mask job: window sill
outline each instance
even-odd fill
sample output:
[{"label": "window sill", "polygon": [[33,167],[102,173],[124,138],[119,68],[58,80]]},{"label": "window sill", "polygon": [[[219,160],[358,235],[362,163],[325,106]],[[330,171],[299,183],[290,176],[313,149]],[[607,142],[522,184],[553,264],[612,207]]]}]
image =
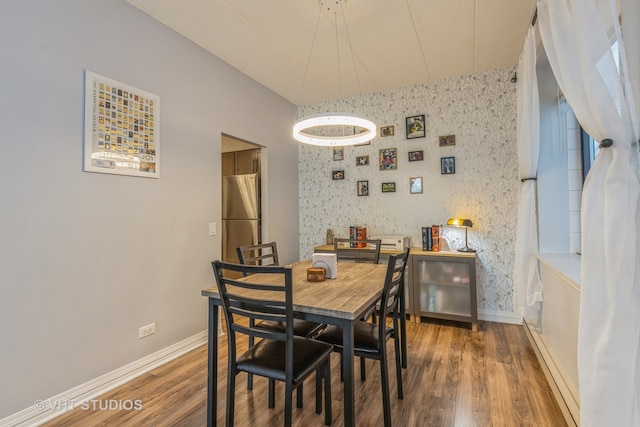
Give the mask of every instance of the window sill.
[{"label": "window sill", "polygon": [[579,290],[580,288],[580,269],[581,259],[580,255],[573,253],[540,253],[539,256],[540,261],[570,282]]}]

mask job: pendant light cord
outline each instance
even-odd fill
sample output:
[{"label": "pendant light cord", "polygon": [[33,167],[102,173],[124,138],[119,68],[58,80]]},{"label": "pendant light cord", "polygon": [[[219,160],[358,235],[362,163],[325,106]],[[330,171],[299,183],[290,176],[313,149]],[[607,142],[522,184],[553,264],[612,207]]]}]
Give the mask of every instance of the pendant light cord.
[{"label": "pendant light cord", "polygon": [[[370,120],[355,114],[345,113],[325,113],[310,116],[304,119],[297,120],[293,127],[293,138],[303,143],[321,146],[333,146],[354,145],[368,142],[377,135],[377,126]],[[302,100],[305,86],[309,71],[312,54],[316,42],[323,6],[322,0],[319,11],[305,70],[300,93],[300,100]],[[339,4],[342,11],[348,43],[360,93],[362,97],[360,80],[356,64],[346,19],[342,5],[342,0],[335,0],[335,4]],[[334,11],[334,21],[336,37],[336,46],[340,97],[342,94],[342,83],[337,18],[337,13],[335,9],[327,8]],[[342,136],[328,136],[307,131],[324,126],[342,126]],[[353,134],[345,135],[345,129],[353,129]],[[355,131],[357,127],[361,129],[357,134]]]},{"label": "pendant light cord", "polygon": [[[356,66],[355,58],[351,41],[349,29],[347,24],[346,15],[341,1],[340,5],[342,12],[343,19],[348,43],[352,61],[355,73],[359,91],[359,93],[362,97],[362,90],[360,82],[358,70]],[[337,31],[337,23],[336,25],[336,33]],[[337,40],[337,35],[336,38]]]},{"label": "pendant light cord", "polygon": [[337,66],[338,70],[339,90],[339,95],[341,98],[342,94],[342,90],[341,67],[340,59],[339,46],[338,29],[337,22],[337,12],[334,11],[334,18],[335,36],[336,44]]},{"label": "pendant light cord", "polygon": [[311,59],[314,46],[316,41],[322,9],[322,5],[319,9],[312,41],[311,48],[310,48],[306,66],[302,84],[300,94],[300,98],[302,99],[304,89],[309,69]]}]

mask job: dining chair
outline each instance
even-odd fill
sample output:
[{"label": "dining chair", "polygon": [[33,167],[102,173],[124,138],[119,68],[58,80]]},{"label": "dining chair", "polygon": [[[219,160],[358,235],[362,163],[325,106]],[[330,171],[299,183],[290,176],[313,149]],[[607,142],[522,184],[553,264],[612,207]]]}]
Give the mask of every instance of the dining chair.
[{"label": "dining chair", "polygon": [[[213,261],[212,265],[225,316],[227,328],[228,354],[227,398],[227,426],[234,426],[235,392],[235,377],[240,372],[262,376],[275,381],[285,382],[285,409],[284,424],[289,427],[292,421],[293,391],[301,387],[306,378],[316,372],[316,413],[322,413],[322,382],[324,382],[325,425],[332,425],[331,402],[330,357],[333,345],[312,339],[295,336],[293,332],[293,307],[292,268],[275,266],[253,266]],[[282,322],[285,326],[283,331],[257,327],[241,321],[242,318],[263,321]],[[260,340],[239,355],[237,347],[239,334],[260,338]],[[274,276],[280,276],[276,285],[272,284]],[[297,404],[301,407],[301,396],[299,392]],[[234,273],[242,273],[243,277],[238,278]]]},{"label": "dining chair", "polygon": [[236,249],[238,258],[241,264],[252,265],[279,265],[279,262],[276,242],[269,242],[269,243],[241,246]]},{"label": "dining chair", "polygon": [[[334,238],[334,252],[336,253],[338,261],[349,261],[361,263],[365,263],[378,264],[381,246],[381,239],[356,239]],[[366,379],[366,363],[364,358],[360,358],[361,381]],[[375,315],[378,307],[374,306],[363,315],[362,320],[366,320]]]},{"label": "dining chair", "polygon": [[350,261],[364,263],[370,263],[377,264],[379,260],[381,241],[380,239],[367,239],[361,240],[341,238],[334,238],[334,252],[336,253],[338,261]]},{"label": "dining chair", "polygon": [[[239,263],[245,265],[278,266],[279,262],[276,242],[265,243],[238,247],[237,252]],[[324,324],[300,319],[294,319],[293,326],[293,331],[294,335],[308,338],[316,336],[325,326]],[[275,331],[284,332],[285,326],[282,321],[264,320],[255,324],[253,319],[249,319],[250,326],[265,329],[270,329]],[[274,381],[270,381],[269,394],[270,394],[269,407],[273,409],[275,396]],[[247,389],[252,391],[253,383],[253,376],[249,374],[247,380]],[[254,345],[254,337],[249,334],[248,341],[249,348]],[[244,275],[249,274],[249,272],[243,272]]]},{"label": "dining chair", "polygon": [[[376,324],[365,321],[354,322],[354,356],[378,360],[380,364],[384,419],[385,427],[391,426],[391,421],[389,391],[389,384],[387,368],[387,355],[386,344],[389,339],[394,338],[398,399],[403,399],[402,377],[399,338],[399,304],[402,286],[409,253],[409,247],[399,255],[390,255],[380,303],[380,323]],[[341,328],[331,325],[316,337],[316,340],[328,343],[334,346],[334,351],[341,352],[341,367],[342,365],[343,337]],[[389,314],[392,320],[393,328],[388,327],[385,320]]]}]

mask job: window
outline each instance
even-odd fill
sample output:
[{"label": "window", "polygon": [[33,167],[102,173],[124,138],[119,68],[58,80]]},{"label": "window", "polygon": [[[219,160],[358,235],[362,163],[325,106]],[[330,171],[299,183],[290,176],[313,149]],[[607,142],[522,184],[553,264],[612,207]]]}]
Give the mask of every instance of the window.
[{"label": "window", "polygon": [[593,138],[581,127],[581,143],[582,159],[583,183],[586,178],[587,174],[597,155],[600,149],[598,141]]}]

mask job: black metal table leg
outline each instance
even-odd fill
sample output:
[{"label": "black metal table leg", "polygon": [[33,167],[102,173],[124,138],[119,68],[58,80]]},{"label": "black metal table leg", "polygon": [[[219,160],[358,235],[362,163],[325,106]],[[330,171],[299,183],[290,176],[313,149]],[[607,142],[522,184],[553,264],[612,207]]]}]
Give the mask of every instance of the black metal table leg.
[{"label": "black metal table leg", "polygon": [[214,302],[214,298],[209,298],[209,317],[208,322],[209,326],[208,335],[208,360],[207,401],[207,427],[213,427],[217,425],[217,372],[218,328],[218,307]]}]

